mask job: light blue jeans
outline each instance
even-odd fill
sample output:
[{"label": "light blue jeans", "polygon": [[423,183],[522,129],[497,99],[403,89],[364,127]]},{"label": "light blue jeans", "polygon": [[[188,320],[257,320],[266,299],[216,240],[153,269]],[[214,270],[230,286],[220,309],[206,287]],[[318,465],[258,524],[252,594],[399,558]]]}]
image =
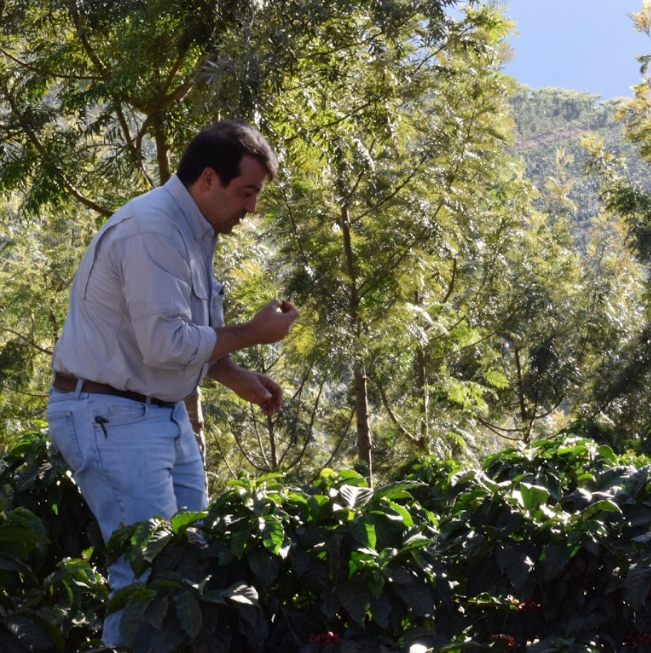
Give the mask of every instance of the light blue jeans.
[{"label": "light blue jeans", "polygon": [[[169,519],[180,509],[199,511],[207,506],[204,470],[200,452],[183,401],[167,408],[110,395],[83,393],[78,391],[65,393],[51,388],[47,412],[50,437],[74,473],[76,483],[99,523],[104,540],[108,542],[111,535],[122,523],[130,524],[157,516]],[[134,581],[134,573],[129,564],[122,559],[109,568],[109,583],[113,593]],[[121,612],[108,616],[104,624],[103,639],[106,647],[116,647],[123,644],[118,631]]]}]

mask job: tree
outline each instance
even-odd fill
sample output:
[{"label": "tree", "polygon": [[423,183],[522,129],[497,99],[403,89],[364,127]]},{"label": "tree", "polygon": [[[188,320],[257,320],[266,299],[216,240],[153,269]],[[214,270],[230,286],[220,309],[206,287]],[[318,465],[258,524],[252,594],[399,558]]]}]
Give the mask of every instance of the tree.
[{"label": "tree", "polygon": [[[336,72],[335,61],[363,48],[379,54],[384,43],[402,46],[393,34],[405,35],[405,25],[428,25],[426,46],[442,41],[445,22],[442,9],[448,0],[412,3],[398,0],[368,9],[365,2],[336,3],[302,2],[254,3],[182,3],[157,0],[146,3],[55,3],[44,0],[26,7],[16,1],[2,4],[4,39],[0,54],[0,108],[3,127],[0,154],[0,185],[5,193],[18,193],[22,217],[38,215],[42,233],[49,232],[51,219],[63,220],[55,260],[65,246],[67,268],[46,270],[54,293],[65,292],[81,251],[95,227],[123,201],[168,179],[174,159],[190,134],[211,120],[224,114],[252,120],[258,115],[273,116],[278,129],[269,134],[279,147],[294,138],[292,131],[304,132],[302,115],[285,111],[283,92],[294,89],[296,69],[304,71],[308,89],[313,68],[325,75]],[[63,319],[64,305],[57,297],[55,314],[37,313],[28,340],[20,340],[22,357],[8,334],[29,331],[10,320],[2,342],[8,369],[27,360],[25,342],[47,357]],[[5,249],[6,274],[28,266],[17,250]],[[36,304],[32,287],[13,293],[22,307]],[[35,394],[44,394],[45,374],[26,378]],[[367,78],[366,100],[375,103],[373,81]],[[14,315],[31,314],[14,303]],[[41,246],[41,234],[34,235],[37,248]],[[380,70],[384,60],[380,55],[375,70]],[[263,131],[272,120],[262,120]]]},{"label": "tree", "polygon": [[[581,417],[615,430],[625,438],[645,437],[651,419],[646,399],[651,378],[651,358],[649,344],[648,303],[648,268],[650,257],[651,196],[648,187],[633,170],[635,162],[608,147],[602,138],[586,137],[583,144],[588,153],[587,169],[599,183],[605,213],[595,224],[592,246],[592,265],[589,271],[594,280],[592,301],[603,308],[591,325],[591,333],[599,332],[603,344],[602,355],[594,357],[591,383],[587,384],[580,409]],[[648,163],[650,159],[648,110],[649,104],[648,79],[634,88],[635,97],[619,106],[618,118],[622,122],[627,140],[638,148],[642,158]],[[651,37],[651,7],[645,2],[640,12],[631,15],[635,29]],[[641,72],[646,74],[650,56],[640,56]]]},{"label": "tree", "polygon": [[[0,50],[0,186],[8,199],[2,222],[7,226],[1,265],[3,278],[2,299],[9,310],[4,313],[0,343],[7,416],[27,418],[40,414],[46,397],[48,359],[64,320],[66,293],[84,247],[97,227],[120,203],[170,178],[170,151],[177,150],[207,113],[192,96],[207,56],[208,46],[219,18],[208,4],[148,3],[58,3],[43,1],[29,6],[12,2],[2,3],[3,44]],[[25,405],[16,399],[15,390],[34,398]]]},{"label": "tree", "polygon": [[[302,353],[317,361],[327,360],[331,375],[348,385],[356,417],[358,457],[371,472],[372,405],[383,392],[373,375],[377,360],[407,358],[402,352],[408,347],[417,358],[417,339],[409,335],[420,302],[439,303],[461,272],[468,283],[459,294],[477,292],[493,273],[489,268],[495,251],[482,252],[483,238],[510,231],[495,207],[509,204],[500,196],[499,175],[506,175],[503,148],[508,136],[500,125],[507,93],[497,71],[500,40],[508,25],[490,8],[472,11],[461,26],[450,25],[445,47],[439,44],[440,27],[411,16],[389,39],[360,47],[354,56],[333,60],[314,85],[301,84],[301,75],[318,73],[298,70],[295,90],[284,97],[283,115],[311,108],[302,124],[304,131],[289,139],[285,156],[290,168],[272,198],[273,228],[289,291],[301,304],[316,334]],[[424,379],[421,385],[422,407],[427,404]]]}]

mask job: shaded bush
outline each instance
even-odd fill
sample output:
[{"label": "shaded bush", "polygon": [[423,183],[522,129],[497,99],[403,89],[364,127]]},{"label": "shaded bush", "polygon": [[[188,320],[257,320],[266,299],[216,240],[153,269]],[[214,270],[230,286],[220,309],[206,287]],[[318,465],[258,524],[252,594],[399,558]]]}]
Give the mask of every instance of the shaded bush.
[{"label": "shaded bush", "polygon": [[95,569],[95,564],[104,567],[105,557],[97,524],[81,497],[61,456],[42,433],[28,435],[0,460],[0,650],[15,653],[30,651],[70,651],[96,638],[106,608],[107,592],[102,574]]},{"label": "shaded bush", "polygon": [[[357,472],[324,470],[314,484],[297,488],[281,475],[238,478],[205,512],[177,514],[171,522],[154,519],[117,530],[109,546],[109,558],[126,555],[138,575],[150,570],[147,582],[137,582],[115,594],[107,609],[124,609],[121,632],[130,645],[146,624],[154,652],[365,653],[409,651],[416,643],[434,651],[488,650],[629,652],[650,650],[651,638],[651,483],[648,467],[625,466],[608,446],[568,434],[556,441],[541,441],[527,448],[506,450],[486,459],[481,469],[466,469],[458,462],[421,457],[402,468],[391,485],[371,489]],[[83,521],[88,515],[59,484],[72,482],[43,437],[35,437],[20,444],[0,467],[5,491],[0,517],[0,643],[8,650],[75,650],[92,645],[105,611],[106,589],[82,549],[76,558],[57,564],[51,560],[71,544],[62,538],[52,500],[71,500],[70,508]],[[19,480],[34,484],[31,509],[17,503]]]}]

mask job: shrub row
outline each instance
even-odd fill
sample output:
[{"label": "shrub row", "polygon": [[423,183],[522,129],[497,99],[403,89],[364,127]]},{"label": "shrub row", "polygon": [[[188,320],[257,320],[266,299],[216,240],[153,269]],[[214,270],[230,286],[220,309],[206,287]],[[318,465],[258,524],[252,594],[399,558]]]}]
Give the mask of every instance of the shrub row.
[{"label": "shrub row", "polygon": [[[169,522],[157,518],[117,530],[105,554],[97,539],[96,528],[62,462],[43,436],[30,436],[0,462],[0,650],[21,651],[99,649],[98,634],[104,611],[123,609],[122,634],[130,645],[146,623],[153,652],[369,653],[406,651],[525,650],[541,653],[560,651],[626,652],[651,650],[651,481],[648,467],[623,466],[609,447],[572,435],[504,451],[485,460],[481,469],[466,469],[460,464],[421,457],[400,470],[392,484],[372,489],[356,472],[324,470],[313,485],[298,488],[280,474],[240,478],[203,513],[182,513]],[[106,601],[105,562],[125,554],[138,574],[149,574]]]}]

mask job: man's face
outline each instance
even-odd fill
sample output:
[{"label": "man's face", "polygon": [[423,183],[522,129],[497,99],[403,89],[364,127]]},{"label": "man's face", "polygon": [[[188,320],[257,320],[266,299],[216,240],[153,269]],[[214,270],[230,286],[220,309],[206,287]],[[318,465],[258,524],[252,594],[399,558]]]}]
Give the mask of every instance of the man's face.
[{"label": "man's face", "polygon": [[206,192],[199,207],[205,217],[217,233],[230,233],[236,225],[240,223],[248,213],[255,214],[258,196],[264,188],[267,178],[267,173],[264,167],[256,158],[249,155],[244,155],[240,164],[240,175],[232,179],[226,187],[222,186],[219,176],[211,170],[206,180]]}]

